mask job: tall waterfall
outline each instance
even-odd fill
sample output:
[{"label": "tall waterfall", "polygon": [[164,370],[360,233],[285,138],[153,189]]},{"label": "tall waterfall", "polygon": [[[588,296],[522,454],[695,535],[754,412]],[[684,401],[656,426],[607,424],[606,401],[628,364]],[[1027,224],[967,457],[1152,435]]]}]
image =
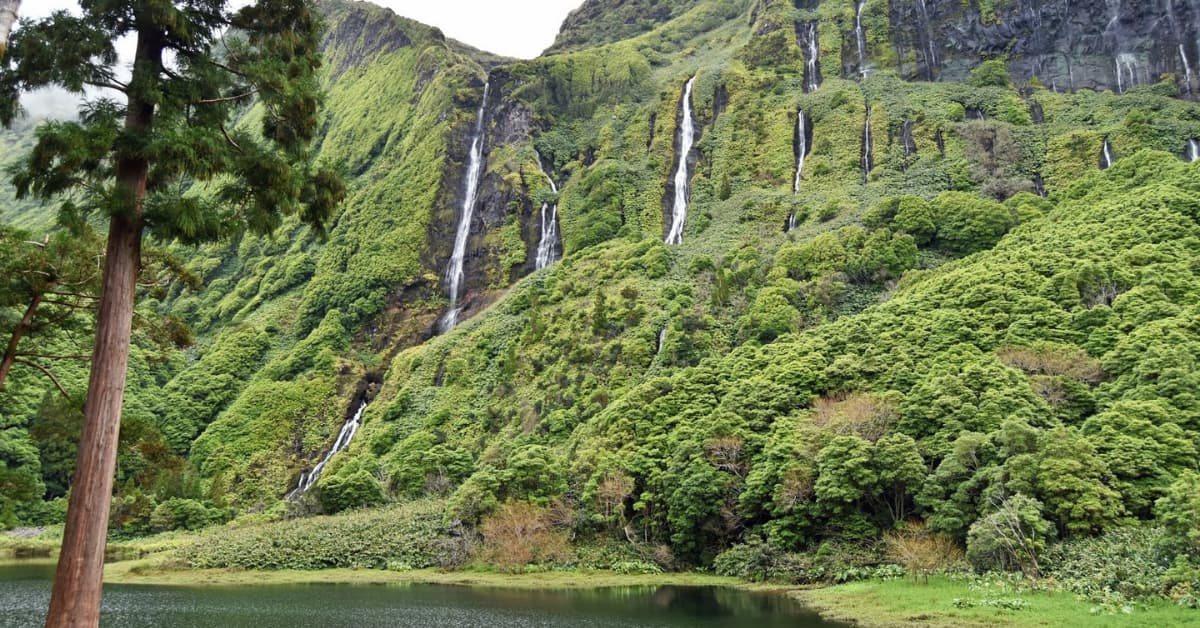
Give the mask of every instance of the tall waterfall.
[{"label": "tall waterfall", "polygon": [[1179,52],[1185,71],[1185,89],[1188,94],[1193,94],[1192,81],[1193,76],[1191,67],[1187,57],[1184,45],[1181,42],[1178,47]]},{"label": "tall waterfall", "polygon": [[316,483],[330,459],[336,454],[346,448],[361,425],[363,413],[368,403],[364,398],[356,412],[343,425],[333,446],[314,468],[301,474],[297,487],[285,497],[289,500],[294,500],[300,497],[312,486]]},{"label": "tall waterfall", "polygon": [[804,24],[804,44],[807,54],[804,81],[804,92],[814,92],[819,88],[821,80],[819,65],[819,41],[818,22],[814,20]]},{"label": "tall waterfall", "polygon": [[445,276],[449,284],[450,307],[440,322],[440,327],[443,332],[452,329],[457,323],[460,310],[458,303],[461,293],[464,276],[463,267],[474,207],[476,203],[479,184],[483,168],[484,154],[484,119],[490,87],[490,83],[485,82],[481,104],[476,117],[464,186],[464,195],[452,255],[448,264]]},{"label": "tall waterfall", "polygon": [[1101,159],[1101,170],[1107,169],[1113,165],[1114,158],[1109,139],[1105,136],[1102,148]]},{"label": "tall waterfall", "polygon": [[666,244],[681,244],[688,203],[688,158],[694,143],[694,125],[691,98],[695,76],[687,81],[680,104],[681,112],[680,139],[678,150],[678,162],[674,177],[674,200],[672,210],[672,219],[670,227],[665,239]]},{"label": "tall waterfall", "polygon": [[866,104],[866,115],[863,134],[863,141],[861,157],[862,181],[863,185],[867,183],[869,173],[873,168],[873,142],[871,126],[872,126],[872,109],[869,103]]},{"label": "tall waterfall", "polygon": [[[540,215],[541,232],[535,260],[535,269],[541,269],[547,267],[559,258],[561,254],[561,247],[558,233],[557,218],[558,202],[549,203],[542,203]],[[539,153],[537,160],[539,169],[549,184],[553,192],[557,195],[558,189],[555,183],[545,169]]]},{"label": "tall waterfall", "polygon": [[801,177],[808,151],[808,131],[806,119],[804,112],[802,110],[797,113],[797,122],[795,140],[795,149],[796,167],[793,188],[793,194],[798,193],[801,181]]},{"label": "tall waterfall", "polygon": [[866,57],[866,45],[864,31],[862,21],[862,13],[867,0],[858,0],[856,4],[856,11],[854,24],[856,37],[858,62],[858,70],[861,76],[865,78],[867,76]]},{"label": "tall waterfall", "polygon": [[927,9],[926,0],[919,0],[922,19],[922,23],[926,42],[926,51],[928,55],[926,61],[926,69],[928,80],[932,81],[935,79],[934,70],[938,63],[935,47],[932,25]]},{"label": "tall waterfall", "polygon": [[1194,139],[1189,139],[1188,141],[1187,158],[1189,162],[1194,162],[1200,160],[1200,140]]}]

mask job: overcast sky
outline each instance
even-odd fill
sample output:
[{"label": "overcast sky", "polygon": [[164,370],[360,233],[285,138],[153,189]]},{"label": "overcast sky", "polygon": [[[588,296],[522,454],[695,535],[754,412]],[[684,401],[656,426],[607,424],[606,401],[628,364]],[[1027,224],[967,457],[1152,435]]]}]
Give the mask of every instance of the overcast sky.
[{"label": "overcast sky", "polygon": [[[374,0],[374,3],[391,8],[398,14],[438,27],[448,36],[480,49],[512,57],[533,58],[550,45],[568,12],[581,4],[582,0]],[[69,9],[77,7],[76,0],[23,0],[20,13],[22,17],[42,17],[57,9]],[[235,4],[246,4],[249,0],[234,0]]]}]

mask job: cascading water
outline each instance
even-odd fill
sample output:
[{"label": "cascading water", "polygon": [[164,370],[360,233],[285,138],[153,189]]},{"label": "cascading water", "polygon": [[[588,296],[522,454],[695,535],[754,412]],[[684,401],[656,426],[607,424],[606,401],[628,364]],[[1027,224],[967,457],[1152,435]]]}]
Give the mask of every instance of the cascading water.
[{"label": "cascading water", "polygon": [[[557,260],[561,252],[561,247],[558,234],[557,217],[558,202],[549,203],[543,203],[541,207],[540,219],[541,225],[541,232],[535,260],[535,269],[545,268]],[[539,169],[548,182],[553,193],[558,194],[558,188],[544,167],[539,154],[537,160]]]},{"label": "cascading water", "polygon": [[802,110],[797,113],[797,122],[795,140],[795,151],[796,167],[793,186],[793,194],[800,192],[801,177],[808,152],[808,130],[806,118]]},{"label": "cascading water", "polygon": [[1125,53],[1120,53],[1115,58],[1118,94],[1122,94],[1129,88],[1137,85],[1137,59],[1133,54]]},{"label": "cascading water", "polygon": [[804,91],[813,92],[819,88],[821,80],[819,66],[819,43],[818,22],[814,20],[804,24],[804,43],[807,50]]},{"label": "cascading water", "polygon": [[667,337],[668,328],[666,324],[661,328],[657,338],[656,355],[661,353],[665,345]]},{"label": "cascading water", "polygon": [[933,35],[932,24],[927,10],[926,0],[919,0],[922,22],[926,43],[926,50],[928,54],[926,61],[926,70],[928,80],[933,81],[935,77],[934,71],[938,64]]},{"label": "cascading water", "polygon": [[869,103],[866,104],[866,114],[864,127],[861,163],[862,175],[862,183],[866,184],[868,180],[868,176],[873,167],[873,143],[871,125],[872,127],[872,109]]},{"label": "cascading water", "polygon": [[681,119],[678,158],[678,162],[674,177],[674,198],[671,224],[665,239],[666,244],[681,244],[683,239],[683,230],[686,217],[688,198],[688,158],[694,143],[694,124],[692,112],[691,97],[695,76],[687,81],[680,104],[681,112]]},{"label": "cascading water", "polygon": [[464,196],[452,254],[445,275],[449,285],[450,306],[440,323],[440,327],[443,332],[450,330],[457,324],[460,311],[458,303],[464,277],[463,267],[474,207],[477,199],[478,188],[483,168],[484,154],[484,119],[490,87],[490,83],[485,82],[481,104],[477,114],[470,148],[468,166],[464,184]]},{"label": "cascading water", "polygon": [[858,65],[858,70],[861,76],[865,78],[868,72],[865,61],[866,57],[866,44],[862,21],[862,13],[867,0],[859,0],[856,4],[855,25],[855,31],[857,47]]},{"label": "cascading water", "polygon": [[1101,168],[1102,170],[1110,168],[1115,160],[1113,154],[1110,143],[1106,136],[1103,143],[1101,157]]},{"label": "cascading water", "polygon": [[1200,140],[1196,139],[1189,139],[1188,141],[1187,158],[1189,162],[1195,162],[1200,160]]},{"label": "cascading water", "polygon": [[1179,52],[1185,71],[1185,90],[1189,95],[1193,93],[1192,82],[1192,69],[1186,54],[1184,45],[1181,43],[1178,47]]},{"label": "cascading water", "polygon": [[285,497],[289,500],[294,500],[300,497],[312,486],[317,482],[327,464],[334,455],[348,447],[353,437],[361,425],[363,413],[368,403],[364,398],[356,411],[343,425],[332,447],[314,468],[301,474],[297,487]]}]

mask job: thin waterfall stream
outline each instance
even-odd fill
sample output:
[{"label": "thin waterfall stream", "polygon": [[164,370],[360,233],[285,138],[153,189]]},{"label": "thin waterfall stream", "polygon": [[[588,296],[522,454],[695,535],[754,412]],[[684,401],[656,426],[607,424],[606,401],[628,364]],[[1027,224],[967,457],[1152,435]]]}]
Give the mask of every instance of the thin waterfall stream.
[{"label": "thin waterfall stream", "polygon": [[1102,170],[1110,168],[1115,161],[1109,139],[1105,136],[1102,148],[1101,157],[1101,168]]},{"label": "thin waterfall stream", "polygon": [[[542,203],[540,214],[540,237],[535,260],[535,269],[544,269],[561,257],[561,245],[558,233],[557,216],[558,206],[557,199],[552,203]],[[557,195],[559,191],[555,183],[546,170],[539,154],[537,154],[537,161],[539,169],[549,184],[553,193]]]},{"label": "thin waterfall stream", "polygon": [[[809,130],[805,114],[801,109],[797,114],[797,122],[794,142],[795,150],[796,167],[793,185],[793,194],[797,194],[800,190],[802,173],[804,168],[805,160],[809,151]],[[789,213],[785,232],[790,232],[796,228],[798,221],[795,210]]]},{"label": "thin waterfall stream", "polygon": [[674,200],[672,208],[672,221],[665,239],[666,244],[681,244],[683,239],[683,229],[686,218],[688,199],[688,158],[694,143],[694,125],[691,98],[695,76],[687,81],[680,104],[681,116],[678,161],[674,176]]},{"label": "thin waterfall stream", "polygon": [[859,0],[856,4],[856,11],[854,24],[856,37],[858,64],[858,70],[861,77],[865,78],[868,72],[865,61],[866,55],[866,47],[865,38],[862,21],[862,13],[867,0]]},{"label": "thin waterfall stream", "polygon": [[301,496],[318,481],[324,469],[333,456],[348,447],[353,437],[361,425],[364,411],[369,402],[364,398],[357,409],[350,418],[345,421],[332,447],[314,468],[301,474],[297,487],[285,496],[286,500],[295,500]]},{"label": "thin waterfall stream", "polygon": [[872,109],[869,101],[866,105],[866,111],[863,135],[863,143],[861,157],[862,181],[863,185],[867,183],[869,174],[873,168],[873,152],[872,123]]},{"label": "thin waterfall stream", "polygon": [[1194,139],[1188,139],[1187,160],[1190,162],[1195,162],[1200,160],[1200,140]]},{"label": "thin waterfall stream", "polygon": [[483,125],[490,87],[490,83],[485,82],[481,104],[476,117],[464,186],[464,195],[452,253],[445,275],[449,285],[450,306],[439,325],[442,332],[450,330],[457,324],[460,311],[459,301],[461,294],[464,275],[463,268],[474,207],[477,201],[478,189],[483,169],[484,155],[484,133]]}]

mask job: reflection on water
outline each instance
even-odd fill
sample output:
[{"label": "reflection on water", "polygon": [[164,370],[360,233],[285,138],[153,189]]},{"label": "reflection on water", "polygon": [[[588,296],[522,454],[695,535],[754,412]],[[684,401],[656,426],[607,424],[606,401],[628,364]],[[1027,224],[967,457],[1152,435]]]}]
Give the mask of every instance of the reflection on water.
[{"label": "reflection on water", "polygon": [[[420,628],[439,626],[470,628],[641,628],[658,627],[787,628],[830,627],[842,625],[821,620],[816,615],[782,596],[744,593],[733,589],[698,587],[633,587],[562,591],[541,591],[437,585],[342,585],[317,584],[238,587],[196,587],[125,585],[105,585],[102,624],[107,627],[223,627],[274,628],[351,626],[355,628],[383,627]],[[44,562],[0,563],[0,627],[41,626],[47,606],[53,565]]]}]

